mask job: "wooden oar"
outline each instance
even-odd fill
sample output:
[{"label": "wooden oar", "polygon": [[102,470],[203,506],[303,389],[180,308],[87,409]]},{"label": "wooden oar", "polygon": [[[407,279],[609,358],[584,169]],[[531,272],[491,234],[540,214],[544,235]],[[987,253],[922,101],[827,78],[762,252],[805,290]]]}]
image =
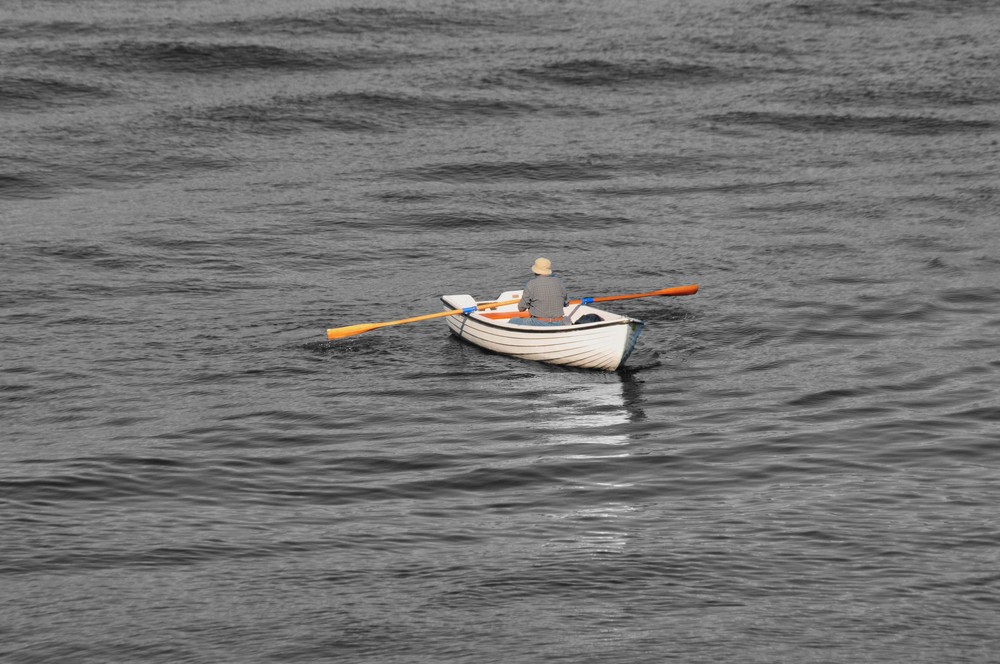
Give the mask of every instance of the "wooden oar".
[{"label": "wooden oar", "polygon": [[376,323],[360,324],[336,328],[327,329],[327,336],[329,340],[338,339],[361,334],[368,331],[384,327],[405,324],[466,313],[471,313],[478,310],[488,309],[518,303],[518,299],[481,304],[474,307],[469,307],[462,309],[457,309],[392,321]]},{"label": "wooden oar", "polygon": [[[567,306],[572,305],[589,304],[597,302],[603,302],[657,296],[681,296],[694,294],[698,292],[699,287],[696,283],[688,286],[673,287],[645,293],[620,295],[616,296],[608,296],[570,300]],[[528,312],[518,311],[520,312],[496,312],[484,314],[485,317],[496,320],[508,318],[523,317],[528,317]]]},{"label": "wooden oar", "polygon": [[[376,323],[360,324],[336,328],[327,329],[327,336],[329,340],[338,339],[361,334],[365,332],[383,327],[391,326],[456,315],[472,313],[479,310],[489,309],[516,303],[520,300],[512,300],[480,304],[462,309],[456,309],[409,318],[392,321]],[[603,302],[657,296],[677,296],[695,294],[698,290],[698,284],[686,286],[667,288],[651,292],[592,298],[584,298],[570,301],[569,304],[589,304],[593,302]],[[513,311],[511,317],[516,315]]]},{"label": "wooden oar", "polygon": [[592,298],[584,298],[577,300],[570,301],[569,304],[588,304],[594,302],[602,302],[622,300],[656,296],[681,296],[694,294],[698,292],[699,288],[697,284],[683,286],[666,288],[654,291],[643,293],[612,296],[607,296]]}]

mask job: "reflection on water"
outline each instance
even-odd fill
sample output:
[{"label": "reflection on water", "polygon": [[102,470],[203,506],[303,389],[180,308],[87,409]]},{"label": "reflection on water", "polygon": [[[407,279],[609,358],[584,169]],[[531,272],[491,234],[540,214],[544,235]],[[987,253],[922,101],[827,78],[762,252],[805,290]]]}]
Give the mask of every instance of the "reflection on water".
[{"label": "reflection on water", "polygon": [[623,553],[632,535],[632,530],[629,526],[630,518],[641,511],[640,506],[614,502],[610,502],[604,505],[578,510],[564,516],[566,520],[586,524],[586,527],[575,532],[573,539],[566,541],[572,548],[593,553]]},{"label": "reflection on water", "polygon": [[541,399],[531,406],[531,419],[541,423],[538,430],[547,458],[563,460],[566,474],[565,490],[574,492],[574,510],[553,515],[567,525],[561,536],[552,540],[548,546],[592,554],[623,553],[630,538],[630,518],[643,510],[641,506],[620,499],[636,484],[622,475],[620,460],[633,456],[632,424],[647,418],[640,405],[642,401],[641,384],[631,373],[581,374],[577,372],[551,372],[531,377],[528,388],[551,396],[547,399]]},{"label": "reflection on water", "polygon": [[[630,425],[647,417],[639,405],[641,401],[640,385],[633,375],[621,373],[582,374],[578,372],[554,372],[533,376],[527,387],[531,392],[548,395],[547,399],[539,400],[531,406],[532,420],[542,423],[540,432],[548,443],[555,445],[605,445],[620,446],[628,443]],[[602,454],[591,448],[584,452],[570,452],[567,458],[600,458],[604,456],[626,456],[628,452],[619,451]]]}]

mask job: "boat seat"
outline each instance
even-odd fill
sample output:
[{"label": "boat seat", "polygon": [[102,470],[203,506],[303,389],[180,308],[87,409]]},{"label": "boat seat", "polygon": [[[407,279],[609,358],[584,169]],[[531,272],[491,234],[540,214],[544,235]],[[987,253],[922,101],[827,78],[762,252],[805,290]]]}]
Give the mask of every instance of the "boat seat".
[{"label": "boat seat", "polygon": [[446,299],[454,308],[465,308],[471,306],[476,306],[477,304],[475,300],[471,295],[465,294],[459,295],[451,295],[443,296],[442,300]]}]

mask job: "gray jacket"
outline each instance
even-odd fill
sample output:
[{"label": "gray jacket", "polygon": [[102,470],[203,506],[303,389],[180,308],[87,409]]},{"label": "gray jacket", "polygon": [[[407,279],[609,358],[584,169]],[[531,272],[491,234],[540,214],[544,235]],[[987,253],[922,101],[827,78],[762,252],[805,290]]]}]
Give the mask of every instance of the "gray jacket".
[{"label": "gray jacket", "polygon": [[537,276],[529,281],[525,286],[522,297],[517,308],[522,311],[528,310],[532,317],[541,318],[558,318],[564,315],[564,308],[568,301],[567,291],[559,277],[553,275],[549,276]]}]

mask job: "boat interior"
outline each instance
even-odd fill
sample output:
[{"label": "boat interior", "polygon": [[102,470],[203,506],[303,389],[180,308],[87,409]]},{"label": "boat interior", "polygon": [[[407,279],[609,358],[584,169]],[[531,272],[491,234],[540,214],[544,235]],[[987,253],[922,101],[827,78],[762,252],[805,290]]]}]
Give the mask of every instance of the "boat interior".
[{"label": "boat interior", "polygon": [[[573,325],[585,325],[626,319],[626,317],[583,304],[571,304],[563,309]],[[448,295],[441,298],[447,305],[457,309],[510,300],[521,299],[522,290],[502,292],[495,300],[476,301],[471,295]],[[527,318],[529,313],[517,311],[517,304],[513,303],[479,311],[471,315],[495,321],[508,321],[513,318]]]}]

